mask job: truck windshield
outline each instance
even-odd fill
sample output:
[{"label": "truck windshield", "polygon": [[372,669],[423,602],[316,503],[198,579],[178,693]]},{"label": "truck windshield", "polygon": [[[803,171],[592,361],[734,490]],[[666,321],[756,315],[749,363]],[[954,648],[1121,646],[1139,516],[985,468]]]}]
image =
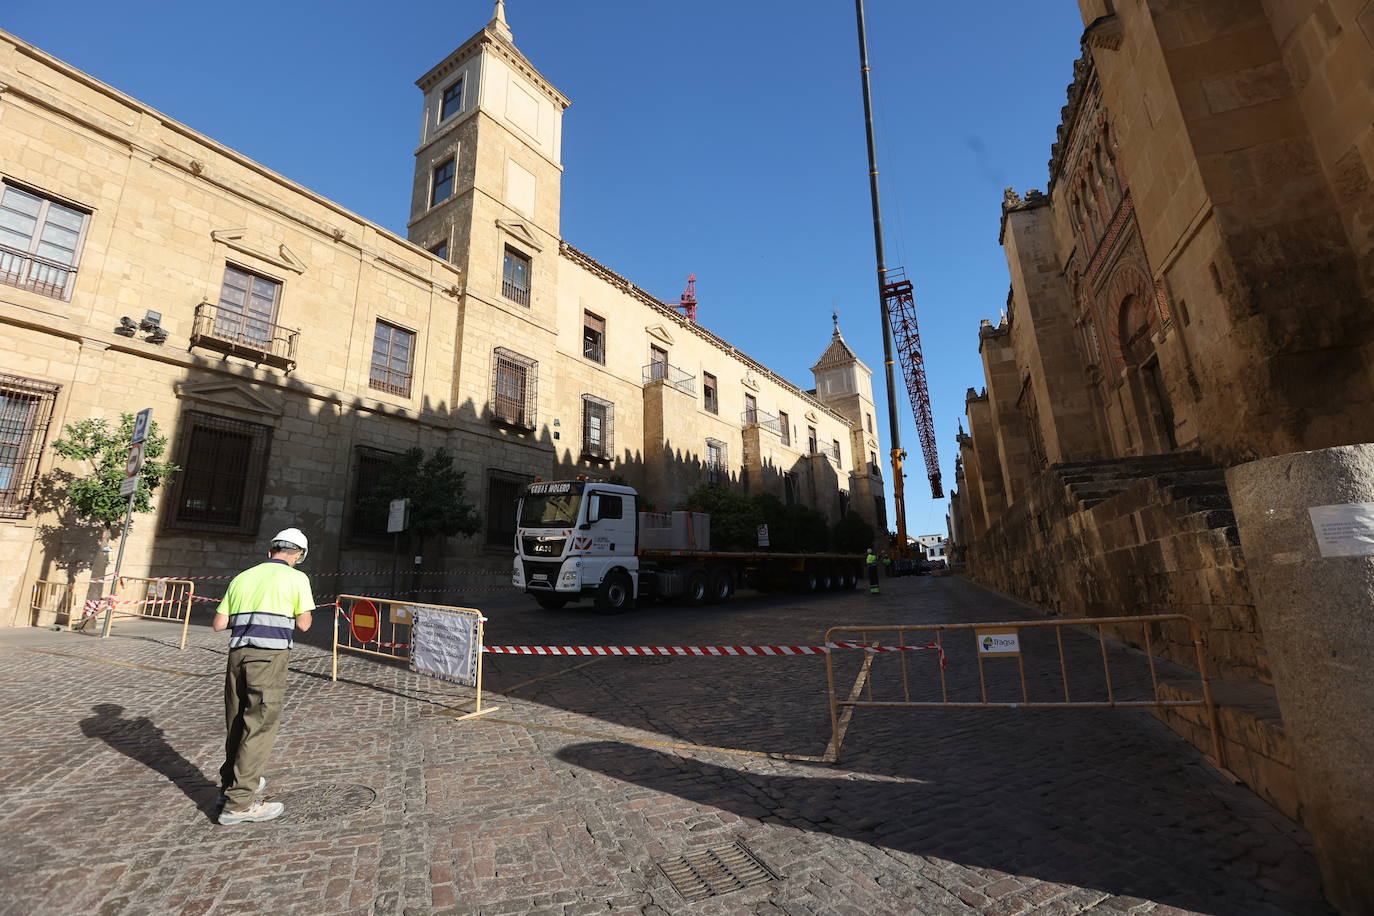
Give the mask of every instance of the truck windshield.
[{"label": "truck windshield", "polygon": [[529,487],[522,501],[519,525],[526,528],[547,527],[567,528],[576,523],[584,486],[580,483],[567,483],[534,484]]}]

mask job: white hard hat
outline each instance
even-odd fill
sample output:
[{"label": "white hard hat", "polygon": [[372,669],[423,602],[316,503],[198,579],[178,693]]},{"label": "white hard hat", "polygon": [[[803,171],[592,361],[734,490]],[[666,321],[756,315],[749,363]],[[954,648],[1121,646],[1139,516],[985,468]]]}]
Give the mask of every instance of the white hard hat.
[{"label": "white hard hat", "polygon": [[285,529],[277,533],[272,539],[272,543],[283,542],[292,545],[302,550],[303,554],[308,552],[308,540],[305,534],[295,527]]}]

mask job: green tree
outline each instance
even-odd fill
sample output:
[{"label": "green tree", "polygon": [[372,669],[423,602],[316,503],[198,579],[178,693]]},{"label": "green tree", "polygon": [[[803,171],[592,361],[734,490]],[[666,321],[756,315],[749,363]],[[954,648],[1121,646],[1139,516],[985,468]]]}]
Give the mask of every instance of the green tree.
[{"label": "green tree", "polygon": [[712,548],[718,550],[742,550],[757,549],[757,525],[764,522],[757,508],[750,498],[724,487],[714,486],[702,486],[686,497],[686,506],[693,511],[707,512],[711,517],[711,534]]},{"label": "green tree", "polygon": [[[90,472],[83,477],[61,469],[52,472],[52,489],[64,492],[67,505],[78,519],[100,525],[108,531],[122,524],[128,503],[127,497],[120,496],[119,491],[126,476],[127,459],[135,420],[134,414],[122,413],[117,427],[104,418],[93,418],[66,425],[61,438],[52,443],[54,453],[68,460],[84,462]],[[144,447],[144,460],[133,502],[134,513],[146,513],[152,509],[152,495],[169,475],[181,469],[160,459],[166,450],[168,439],[160,434],[158,424],[152,421]]]},{"label": "green tree", "polygon": [[464,500],[464,472],[455,469],[453,456],[444,449],[436,449],[427,457],[423,449],[413,448],[395,458],[383,471],[364,511],[379,512],[384,519],[387,507],[393,499],[409,499],[410,526],[408,530],[413,542],[423,547],[431,538],[476,534],[482,521],[473,506]]},{"label": "green tree", "polygon": [[856,514],[851,512],[836,523],[833,529],[833,538],[836,549],[843,552],[864,553],[873,545],[875,529]]}]

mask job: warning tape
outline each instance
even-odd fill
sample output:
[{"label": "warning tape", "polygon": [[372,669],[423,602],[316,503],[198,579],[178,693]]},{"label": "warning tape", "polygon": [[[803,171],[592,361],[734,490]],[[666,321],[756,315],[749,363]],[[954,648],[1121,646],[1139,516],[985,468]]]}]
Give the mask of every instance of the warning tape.
[{"label": "warning tape", "polygon": [[[403,572],[402,577],[461,576],[488,576],[509,578],[510,574],[509,570],[443,570],[437,571]],[[389,578],[392,574],[390,570],[380,571],[317,572],[302,570],[308,572],[311,578],[366,577],[382,577]],[[145,577],[153,581],[173,580],[192,581],[211,581],[232,579],[237,574],[217,574],[215,575],[190,575]],[[108,581],[114,579],[113,574],[91,579],[92,582]]]},{"label": "warning tape", "polygon": [[483,652],[496,654],[556,656],[688,656],[702,657],[721,656],[744,656],[761,657],[807,655],[824,655],[836,649],[847,649],[874,652],[937,651],[941,667],[947,667],[947,658],[941,646],[934,642],[923,645],[901,646],[875,646],[856,643],[834,643],[823,646],[483,646]]}]

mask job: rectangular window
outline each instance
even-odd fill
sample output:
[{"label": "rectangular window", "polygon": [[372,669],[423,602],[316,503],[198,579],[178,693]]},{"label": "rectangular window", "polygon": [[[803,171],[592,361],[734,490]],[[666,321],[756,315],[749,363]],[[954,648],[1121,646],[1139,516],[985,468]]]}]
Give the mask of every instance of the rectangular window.
[{"label": "rectangular window", "polygon": [[875,451],[870,451],[870,473],[874,476],[880,476],[880,471],[878,463],[877,456]]},{"label": "rectangular window", "polygon": [[703,386],[704,406],[706,410],[714,414],[719,412],[717,380],[715,376],[709,373],[703,372]]},{"label": "rectangular window", "polygon": [[272,432],[272,427],[189,410],[182,425],[181,472],[174,476],[179,489],[172,510],[172,527],[252,535],[256,533]]},{"label": "rectangular window", "polygon": [[64,300],[69,300],[90,214],[5,182],[0,199],[0,282]]},{"label": "rectangular window", "polygon": [[667,374],[668,358],[667,351],[655,345],[651,345],[651,351],[649,369],[650,367],[650,380],[657,381],[665,379]]},{"label": "rectangular window", "polygon": [[60,385],[14,375],[0,373],[0,517],[22,518],[27,514],[33,495],[41,455]]},{"label": "rectangular window", "polygon": [[818,442],[816,428],[808,425],[808,454],[814,455],[818,453]]},{"label": "rectangular window", "polygon": [[534,428],[537,388],[537,362],[527,357],[504,348],[495,348],[494,353],[492,404],[493,415],[498,422],[529,429]]},{"label": "rectangular window", "polygon": [[450,158],[434,167],[433,171],[429,206],[433,207],[452,196],[454,187],[455,165],[455,158]]},{"label": "rectangular window", "polygon": [[488,473],[486,507],[486,542],[489,547],[513,548],[517,527],[516,508],[524,487],[534,479],[526,475],[521,475],[491,469]]},{"label": "rectangular window", "polygon": [[588,311],[584,311],[584,326],[583,341],[584,357],[595,362],[605,364],[605,319]]},{"label": "rectangular window", "polygon": [[583,394],[583,425],[582,452],[584,457],[608,460],[612,458],[614,453],[613,438],[614,406],[612,402],[590,395]]},{"label": "rectangular window", "polygon": [[744,422],[747,425],[754,425],[758,423],[758,410],[756,397],[750,394],[746,394],[744,399],[745,403]]},{"label": "rectangular window", "polygon": [[231,265],[227,265],[215,314],[213,335],[219,339],[247,345],[256,349],[269,350],[272,346],[282,283]]},{"label": "rectangular window", "polygon": [[839,440],[832,440],[832,452],[833,458],[837,465],[842,466],[841,453],[841,446]]},{"label": "rectangular window", "polygon": [[878,529],[879,535],[887,530],[887,521],[885,503],[882,497],[874,497],[874,509],[875,527]]},{"label": "rectangular window", "polygon": [[441,98],[441,104],[439,116],[439,121],[443,122],[462,110],[463,80],[460,78],[444,89]]},{"label": "rectangular window", "polygon": [[784,498],[785,504],[790,506],[796,504],[798,500],[798,491],[799,483],[797,474],[792,472],[786,472],[783,474],[784,486]]},{"label": "rectangular window", "polygon": [[448,261],[449,246],[447,241],[443,241],[428,249],[431,253],[443,260]]},{"label": "rectangular window", "polygon": [[866,413],[867,430],[871,435],[874,431],[873,418],[871,413]]},{"label": "rectangular window", "polygon": [[790,420],[788,414],[780,411],[778,417],[779,421],[781,445],[790,447],[791,443],[791,437]]},{"label": "rectangular window", "polygon": [[409,397],[411,389],[413,354],[415,334],[379,319],[376,324],[369,381],[369,387],[404,397]]},{"label": "rectangular window", "polygon": [[707,438],[706,443],[706,459],[705,464],[707,481],[708,485],[722,485],[726,480],[727,471],[726,460],[726,444],[718,440]]},{"label": "rectangular window", "polygon": [[529,258],[511,248],[506,248],[504,254],[502,292],[505,298],[526,306],[530,305],[530,282],[531,262]]},{"label": "rectangular window", "polygon": [[351,537],[356,540],[382,541],[386,539],[389,505],[380,499],[379,487],[387,470],[399,454],[368,447],[360,446],[356,448],[350,532]]}]

